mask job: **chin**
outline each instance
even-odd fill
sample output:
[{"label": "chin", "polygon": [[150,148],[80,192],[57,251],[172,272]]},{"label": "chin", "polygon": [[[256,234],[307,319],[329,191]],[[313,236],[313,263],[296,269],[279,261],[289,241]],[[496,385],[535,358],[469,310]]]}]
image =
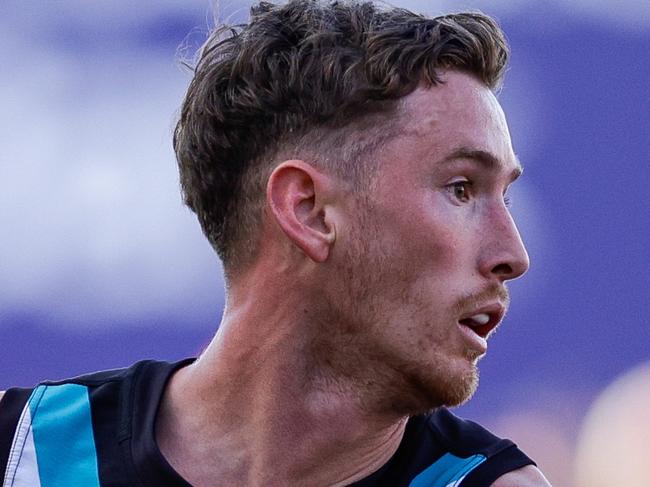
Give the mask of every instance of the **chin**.
[{"label": "chin", "polygon": [[453,407],[459,406],[470,400],[472,398],[478,387],[478,370],[475,366],[472,372],[466,376],[461,378],[453,383],[448,384],[446,390],[446,396],[441,398],[444,399],[442,406]]},{"label": "chin", "polygon": [[440,407],[456,407],[468,401],[474,394],[478,386],[479,378],[478,369],[476,365],[477,359],[471,361],[463,360],[462,364],[453,364],[457,367],[446,367],[435,369],[419,367],[409,370],[402,370],[402,383],[399,391],[395,389],[392,399],[386,402],[389,406],[393,414],[414,416],[427,413]]}]

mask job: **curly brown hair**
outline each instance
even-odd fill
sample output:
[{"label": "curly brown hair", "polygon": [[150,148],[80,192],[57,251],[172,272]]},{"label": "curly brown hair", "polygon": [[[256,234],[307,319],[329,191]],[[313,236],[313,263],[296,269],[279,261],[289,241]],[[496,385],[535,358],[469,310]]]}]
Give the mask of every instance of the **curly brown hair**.
[{"label": "curly brown hair", "polygon": [[508,49],[503,33],[493,19],[479,12],[461,13],[431,18],[404,9],[379,6],[370,2],[348,1],[292,0],[281,6],[263,1],[251,8],[249,23],[232,26],[224,25],[214,29],[201,49],[175,131],[174,143],[184,201],[197,215],[206,236],[223,261],[226,272],[244,267],[256,255],[266,181],[280,155],[290,154],[329,169],[350,181],[356,189],[363,185],[371,169],[370,157],[362,157],[390,137],[398,101],[421,85],[440,84],[440,69],[457,69],[471,73],[493,90],[498,88],[507,65]]}]

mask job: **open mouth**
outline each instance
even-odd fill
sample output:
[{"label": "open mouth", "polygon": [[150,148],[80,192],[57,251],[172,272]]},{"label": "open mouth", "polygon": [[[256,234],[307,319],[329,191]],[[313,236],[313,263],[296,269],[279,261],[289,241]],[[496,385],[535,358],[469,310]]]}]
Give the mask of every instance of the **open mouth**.
[{"label": "open mouth", "polygon": [[502,313],[496,312],[481,312],[459,320],[459,323],[466,326],[482,338],[487,338],[498,325],[500,321]]}]

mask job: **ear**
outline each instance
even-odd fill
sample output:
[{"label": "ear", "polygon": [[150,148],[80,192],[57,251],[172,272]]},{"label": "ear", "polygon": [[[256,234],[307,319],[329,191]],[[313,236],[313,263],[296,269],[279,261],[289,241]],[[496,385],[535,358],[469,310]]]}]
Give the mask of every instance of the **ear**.
[{"label": "ear", "polygon": [[266,191],[267,202],[271,212],[277,223],[289,240],[299,248],[310,258],[316,262],[324,262],[328,257],[336,236],[335,226],[331,214],[331,208],[328,204],[328,200],[331,193],[332,182],[330,178],[306,162],[299,160],[289,160],[281,163],[274,169],[269,178]]}]

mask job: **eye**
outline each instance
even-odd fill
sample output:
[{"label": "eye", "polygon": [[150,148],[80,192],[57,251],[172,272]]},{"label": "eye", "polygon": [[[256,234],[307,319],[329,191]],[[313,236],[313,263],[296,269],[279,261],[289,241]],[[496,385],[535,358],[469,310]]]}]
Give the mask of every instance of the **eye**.
[{"label": "eye", "polygon": [[510,208],[512,203],[511,197],[507,195],[504,195],[503,199],[504,203],[507,208]]},{"label": "eye", "polygon": [[471,190],[472,182],[466,180],[462,180],[451,183],[447,187],[448,191],[459,201],[463,203],[467,203],[471,198]]}]

